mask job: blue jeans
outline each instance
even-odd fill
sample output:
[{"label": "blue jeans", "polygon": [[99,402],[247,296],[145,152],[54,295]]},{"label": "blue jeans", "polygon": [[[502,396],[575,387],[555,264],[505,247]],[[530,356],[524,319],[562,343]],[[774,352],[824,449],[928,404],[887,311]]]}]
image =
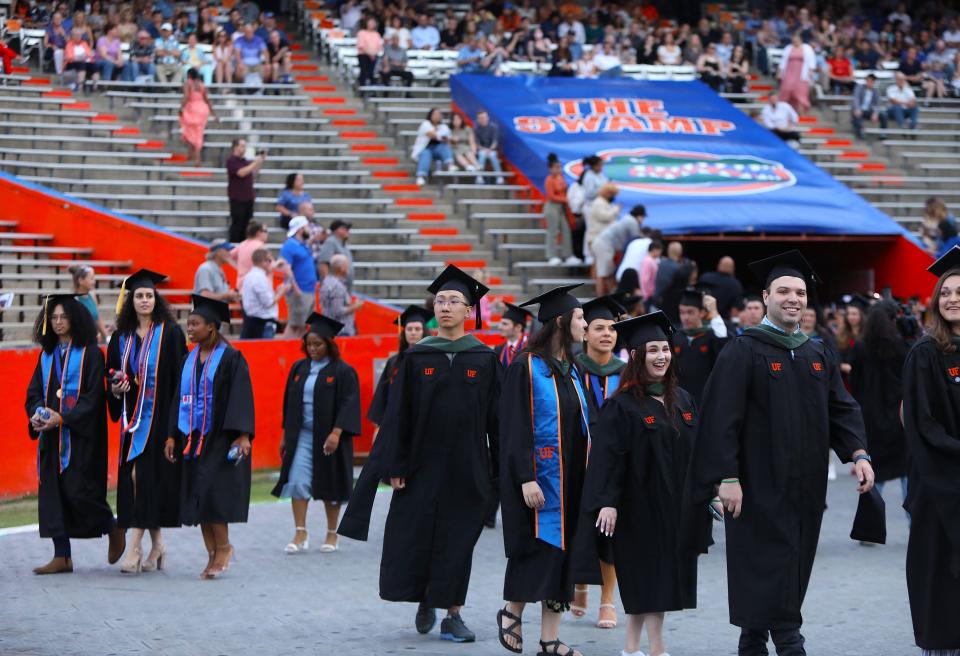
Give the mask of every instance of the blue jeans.
[{"label": "blue jeans", "polygon": [[433,161],[436,160],[440,161],[447,166],[453,162],[453,154],[448,144],[439,142],[428,146],[419,154],[417,169],[417,175],[420,177],[425,177],[429,175]]},{"label": "blue jeans", "polygon": [[[110,81],[113,79],[113,75],[117,67],[113,62],[105,60],[98,63],[99,72],[102,80],[106,81]],[[122,80],[126,78],[127,65],[119,66],[119,73],[118,78]]]},{"label": "blue jeans", "polygon": [[478,149],[478,171],[485,171],[487,163],[489,162],[493,170],[497,173],[501,173],[502,171],[501,165],[497,151],[492,150]]},{"label": "blue jeans", "polygon": [[124,79],[128,81],[135,81],[137,77],[143,75],[155,78],[156,71],[155,66],[152,62],[148,63],[132,62],[131,60],[124,68]]},{"label": "blue jeans", "polygon": [[[902,500],[905,500],[907,495],[908,489],[908,480],[906,476],[903,476],[899,478],[901,488]],[[877,481],[875,484],[876,489],[882,494],[884,488],[885,482]]]},{"label": "blue jeans", "polygon": [[902,128],[905,120],[909,120],[909,129],[916,129],[918,118],[918,109],[916,105],[912,107],[905,107],[898,105],[892,105],[887,110],[888,116],[897,123],[898,127]]}]

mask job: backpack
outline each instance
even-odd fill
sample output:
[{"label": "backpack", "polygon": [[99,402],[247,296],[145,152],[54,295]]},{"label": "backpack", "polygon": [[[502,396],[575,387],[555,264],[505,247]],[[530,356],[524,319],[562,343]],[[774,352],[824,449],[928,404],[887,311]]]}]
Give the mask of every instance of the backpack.
[{"label": "backpack", "polygon": [[573,214],[582,214],[585,201],[585,196],[583,188],[579,182],[574,182],[569,187],[567,191],[567,203],[570,210]]}]

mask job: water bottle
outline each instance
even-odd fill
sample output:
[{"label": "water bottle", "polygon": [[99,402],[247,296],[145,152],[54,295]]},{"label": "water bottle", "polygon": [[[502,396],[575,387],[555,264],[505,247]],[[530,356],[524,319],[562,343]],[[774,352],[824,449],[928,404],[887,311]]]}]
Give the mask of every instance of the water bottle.
[{"label": "water bottle", "polygon": [[228,452],[227,456],[227,460],[236,464],[241,460],[242,456],[242,451],[238,445],[233,445]]},{"label": "water bottle", "polygon": [[39,421],[44,422],[48,421],[52,417],[50,410],[47,408],[42,406],[38,406],[35,411],[35,415]]}]

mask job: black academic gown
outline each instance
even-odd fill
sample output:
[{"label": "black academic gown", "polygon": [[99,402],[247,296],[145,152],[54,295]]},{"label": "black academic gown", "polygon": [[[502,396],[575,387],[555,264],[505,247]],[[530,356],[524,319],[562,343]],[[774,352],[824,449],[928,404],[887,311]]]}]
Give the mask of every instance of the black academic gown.
[{"label": "black academic gown", "polygon": [[[69,466],[61,473],[60,466],[58,432],[53,430],[38,435],[28,423],[31,439],[39,439],[38,464],[39,483],[38,502],[39,536],[53,538],[96,538],[109,532],[113,518],[113,513],[106,499],[107,481],[107,433],[104,394],[104,361],[102,353],[95,344],[86,348],[81,370],[82,380],[77,403],[72,410],[64,409],[61,414],[71,433],[71,454]],[[29,418],[40,405],[56,410],[60,407],[58,377],[53,371],[49,372],[49,388],[45,396],[42,381],[41,364],[39,360],[27,389],[25,409]]]},{"label": "black academic gown", "polygon": [[902,346],[892,359],[883,361],[870,356],[863,342],[858,342],[853,349],[850,363],[852,368],[849,380],[851,393],[861,406],[865,423],[868,447],[877,481],[886,481],[906,475],[906,447],[904,433],[900,418],[900,409],[903,392],[901,376],[906,355],[906,345]]},{"label": "black academic gown", "polygon": [[[141,421],[150,421],[150,433],[142,453],[132,461],[125,461],[130,448],[130,435],[121,435],[121,461],[119,465],[117,489],[117,524],[123,528],[139,528],[180,527],[179,507],[181,462],[169,463],[164,454],[165,439],[171,435],[169,407],[178,397],[182,361],[186,354],[185,338],[177,323],[166,323],[160,348],[153,418],[144,417]],[[119,370],[121,358],[118,334],[113,334],[107,349],[107,369]],[[123,408],[123,400],[114,396],[110,390],[108,380],[106,395],[111,421],[120,422]],[[138,389],[133,370],[129,365],[126,371],[132,389],[125,394],[128,413],[132,413],[136,403]],[[142,343],[141,337],[136,337],[138,354]]]},{"label": "black academic gown", "polygon": [[[251,458],[244,458],[237,464],[226,459],[234,440],[244,433],[252,440],[255,432],[253,391],[248,366],[241,352],[228,345],[215,374],[213,384],[213,415],[210,433],[204,438],[204,444],[199,457],[185,460],[183,465],[180,504],[182,524],[191,526],[201,523],[243,523],[247,521],[251,483]],[[177,427],[179,394],[171,405],[170,427],[177,441],[176,452],[181,460],[187,437]]]},{"label": "black academic gown", "polygon": [[[311,490],[313,499],[338,502],[349,500],[353,487],[353,438],[361,432],[360,398],[358,377],[354,368],[342,360],[335,360],[319,371],[314,388],[313,399],[313,472]],[[295,362],[289,373],[284,394],[283,428],[284,432],[284,451],[280,477],[271,494],[279,497],[288,480],[303,422],[303,399],[304,387],[310,371],[310,360],[305,358]],[[323,443],[334,428],[340,428],[342,432],[337,450],[328,456],[323,454]]]},{"label": "black academic gown", "polygon": [[725,522],[730,623],[747,629],[796,629],[802,624],[801,608],[812,569],[825,505],[829,448],[833,448],[842,461],[850,462],[853,452],[867,446],[860,408],[844,387],[838,367],[829,358],[823,345],[809,340],[791,351],[779,344],[773,336],[754,328],[727,344],[719,356],[704,393],[698,432],[691,464],[690,487],[686,511],[699,514],[715,493],[715,487],[724,478],[739,477],[744,495],[742,514],[737,520],[728,514]]},{"label": "black academic gown", "polygon": [[629,392],[617,393],[606,402],[592,433],[592,442],[583,499],[584,510],[594,524],[601,507],[617,508],[617,519],[612,542],[619,587],[626,614],[640,614],[679,610],[696,607],[697,552],[689,547],[681,548],[681,517],[694,525],[685,528],[709,540],[711,519],[707,507],[702,505],[700,514],[682,513],[682,502],[698,416],[692,396],[678,388],[673,416],[669,417],[663,404],[652,397],[640,398]]},{"label": "black academic gown", "polygon": [[402,355],[400,354],[393,354],[386,362],[377,383],[366,415],[368,420],[378,426],[382,423],[388,402],[390,388],[395,377]]},{"label": "black academic gown", "polygon": [[[506,370],[500,406],[501,466],[500,486],[504,543],[508,560],[504,583],[504,597],[506,601],[525,602],[548,601],[566,603],[573,601],[575,583],[597,582],[583,579],[577,572],[583,563],[576,556],[576,535],[581,513],[580,505],[587,460],[588,440],[582,426],[580,402],[570,373],[563,375],[551,361],[551,370],[559,379],[557,384],[563,458],[564,512],[564,551],[535,537],[535,512],[525,504],[522,494],[522,484],[536,480],[534,461],[534,440],[532,420],[530,372],[526,355],[521,353]],[[599,564],[595,554],[590,559],[599,573]]]},{"label": "black academic gown", "polygon": [[682,333],[676,336],[674,340],[674,352],[677,362],[678,385],[690,393],[698,404],[702,400],[703,390],[716,362],[718,355],[728,340],[716,337],[712,328],[692,338]]},{"label": "black academic gown", "polygon": [[[479,538],[490,499],[492,462],[496,461],[499,447],[497,411],[500,392],[499,366],[492,350],[468,335],[470,347],[456,354],[422,343],[407,349],[391,389],[388,407],[377,439],[386,449],[382,460],[378,457],[365,480],[375,482],[382,475],[406,479],[405,489],[394,491],[386,521],[380,573],[380,597],[389,601],[420,602],[433,609],[464,605],[469,582],[474,545]],[[353,515],[350,520],[365,530],[362,516]]]},{"label": "black academic gown", "polygon": [[905,508],[911,515],[910,534],[907,552],[906,573],[916,645],[927,650],[960,649],[960,624],[957,620],[957,609],[960,598],[960,353],[941,354],[931,338],[923,338],[909,351],[903,372],[903,413],[909,465],[909,488]]}]

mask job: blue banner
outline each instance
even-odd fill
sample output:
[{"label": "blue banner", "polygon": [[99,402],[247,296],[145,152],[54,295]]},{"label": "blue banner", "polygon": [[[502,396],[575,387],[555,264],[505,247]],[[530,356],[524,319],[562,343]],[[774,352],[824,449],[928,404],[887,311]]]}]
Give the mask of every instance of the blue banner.
[{"label": "blue banner", "polygon": [[529,77],[499,78],[481,75],[456,75],[450,79],[454,105],[472,119],[484,108],[499,128],[502,154],[542,191],[547,172],[546,157],[551,151],[560,158],[569,182],[580,176],[580,159],[593,153],[604,159],[604,173],[621,189],[616,200],[625,212],[638,203],[647,207],[648,218],[645,224],[671,234],[749,233],[883,235],[905,234],[899,225],[700,82],[666,82]]}]

